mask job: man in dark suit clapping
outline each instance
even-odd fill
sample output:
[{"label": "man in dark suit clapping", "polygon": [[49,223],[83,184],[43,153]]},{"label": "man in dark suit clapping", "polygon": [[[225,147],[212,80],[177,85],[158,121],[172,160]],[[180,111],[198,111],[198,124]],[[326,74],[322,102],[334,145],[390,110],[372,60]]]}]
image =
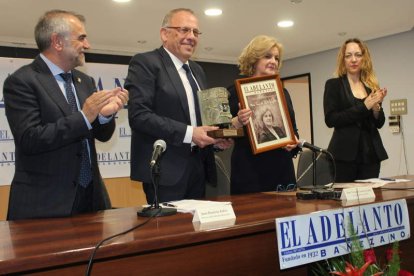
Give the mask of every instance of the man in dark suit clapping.
[{"label": "man in dark suit clapping", "polygon": [[121,109],[128,100],[128,91],[117,88],[112,90],[98,91],[92,78],[74,68],[85,63],[84,51],[90,48],[85,29],[83,16],[70,12],[59,10],[54,10],[45,13],[40,19],[35,28],[35,39],[41,53],[31,64],[24,66],[7,78],[4,84],[4,92],[6,115],[15,140],[16,155],[15,172],[11,187],[8,214],[8,220],[50,217],[61,217],[109,208],[110,204],[99,171],[94,140],[106,141],[110,139],[115,129],[114,113]]},{"label": "man in dark suit clapping", "polygon": [[207,131],[217,129],[210,126],[201,126],[198,109],[198,102],[194,91],[206,88],[206,79],[202,68],[194,62],[189,60],[194,52],[201,34],[198,25],[198,20],[190,9],[176,9],[169,12],[165,17],[161,27],[160,34],[163,45],[159,49],[134,56],[130,63],[125,86],[130,92],[131,96],[128,108],[129,114],[129,123],[132,129],[131,152],[131,178],[143,182],[144,189],[148,203],[153,203],[154,197],[154,191],[149,164],[154,141],[161,139],[165,140],[167,147],[161,162],[161,175],[159,184],[158,195],[160,202],[190,198],[204,198],[205,180],[214,182],[216,177],[212,145],[222,149],[230,146],[231,141],[223,139],[213,139],[207,135]]}]

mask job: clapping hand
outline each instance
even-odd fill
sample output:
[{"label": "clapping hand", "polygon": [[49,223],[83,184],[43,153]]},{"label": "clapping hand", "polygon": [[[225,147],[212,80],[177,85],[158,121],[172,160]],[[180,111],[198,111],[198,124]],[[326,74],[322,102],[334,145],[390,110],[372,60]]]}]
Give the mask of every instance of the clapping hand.
[{"label": "clapping hand", "polygon": [[375,111],[379,111],[381,107],[380,106],[384,98],[387,94],[387,89],[385,88],[381,89],[379,89],[373,92],[368,96],[364,102],[368,110],[369,109],[370,110],[371,109]]},{"label": "clapping hand", "polygon": [[110,91],[114,94],[113,95],[109,100],[109,101],[106,105],[101,108],[100,114],[107,117],[115,113],[124,107],[124,105],[128,102],[129,96],[129,92],[122,88],[118,87]]}]

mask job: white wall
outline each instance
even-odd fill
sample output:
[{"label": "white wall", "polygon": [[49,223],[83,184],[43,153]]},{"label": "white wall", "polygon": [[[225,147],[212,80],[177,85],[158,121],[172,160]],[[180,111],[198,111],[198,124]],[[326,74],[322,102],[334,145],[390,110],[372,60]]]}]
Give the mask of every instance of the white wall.
[{"label": "white wall", "polygon": [[288,90],[293,103],[294,103],[295,115],[296,123],[299,130],[299,138],[308,141],[310,144],[312,140],[311,129],[311,119],[309,115],[311,111],[310,110],[310,103],[309,105],[310,100],[308,96],[309,94],[308,83],[299,83],[284,81],[283,83],[284,87]]},{"label": "white wall", "polygon": [[[412,108],[414,100],[414,30],[402,33],[369,41],[366,41],[371,53],[375,70],[381,87],[387,87],[388,91],[388,95],[385,99],[383,105],[384,110],[387,120],[380,132],[384,144],[390,158],[382,163],[381,176],[389,176],[409,173],[414,175],[414,145],[412,141],[414,140],[414,109]],[[328,146],[332,133],[332,129],[327,128],[324,122],[323,101],[324,86],[327,79],[331,78],[335,69],[337,52],[340,44],[338,48],[331,50],[284,61],[280,76],[285,77],[307,73],[311,74],[312,101],[314,133],[314,144],[325,148]],[[388,116],[390,112],[390,99],[408,99],[408,114],[402,116],[402,121],[405,140],[405,151],[407,158],[407,165],[404,159],[403,147],[403,135],[391,133],[388,126]],[[300,111],[295,108],[296,113]]]}]

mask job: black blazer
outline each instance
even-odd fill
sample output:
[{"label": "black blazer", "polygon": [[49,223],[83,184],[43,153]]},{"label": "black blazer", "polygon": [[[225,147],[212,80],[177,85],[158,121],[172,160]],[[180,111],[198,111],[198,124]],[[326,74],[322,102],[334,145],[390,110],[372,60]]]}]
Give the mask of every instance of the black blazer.
[{"label": "black blazer", "polygon": [[[153,149],[153,143],[158,139],[162,139],[167,143],[167,148],[162,157],[161,166],[161,175],[159,185],[171,186],[176,184],[181,178],[190,159],[191,145],[183,143],[187,125],[191,125],[189,110],[185,89],[172,60],[164,48],[161,47],[150,52],[135,55],[129,65],[128,75],[125,82],[125,87],[130,93],[128,108],[129,123],[132,131],[131,146],[131,179],[151,183],[151,176],[149,164]],[[205,166],[207,180],[212,183],[216,182],[216,174],[212,146],[205,150],[208,156]],[[194,62],[189,61],[190,67],[201,89],[206,89],[206,80],[204,72],[200,66]]]},{"label": "black blazer", "polygon": [[[31,64],[24,66],[8,77],[4,84],[4,92],[6,115],[14,138],[16,155],[15,164],[15,172],[11,187],[8,214],[9,220],[29,218],[70,216],[77,188],[77,182],[80,166],[80,159],[81,141],[87,137],[89,143],[92,168],[93,172],[94,198],[94,210],[99,210],[111,207],[106,197],[106,191],[101,180],[96,157],[95,138],[101,141],[110,140],[115,128],[114,120],[107,124],[102,125],[96,120],[93,124],[93,129],[89,131],[81,112],[73,113],[54,77],[41,57],[37,56]],[[76,70],[72,70],[74,82],[81,107],[86,98],[96,90],[95,84],[92,78]]]},{"label": "black blazer", "polygon": [[[272,141],[277,139],[270,130],[265,127],[264,127],[262,132],[260,132],[259,137],[259,143],[262,143]],[[285,133],[280,127],[274,126],[273,129],[275,132],[279,137],[279,138],[283,138],[287,136],[286,135]]]},{"label": "black blazer", "polygon": [[[380,161],[384,160],[388,158],[387,154],[382,142],[378,129],[382,127],[385,122],[385,118],[383,110],[380,111],[378,119],[373,116],[372,110],[368,110],[362,102],[356,100],[352,93],[347,77],[343,77],[330,79],[325,83],[324,100],[325,123],[330,128],[334,128],[333,135],[329,144],[328,149],[334,156],[336,160],[347,161],[355,161],[359,149],[359,145],[361,120],[369,119],[369,130],[372,138],[372,142],[376,153]],[[367,87],[365,87],[369,96],[371,90]]]}]

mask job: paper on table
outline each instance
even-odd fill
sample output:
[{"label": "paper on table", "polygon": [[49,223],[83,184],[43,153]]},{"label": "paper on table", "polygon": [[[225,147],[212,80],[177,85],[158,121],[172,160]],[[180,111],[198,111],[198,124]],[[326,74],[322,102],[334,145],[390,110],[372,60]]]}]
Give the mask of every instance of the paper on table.
[{"label": "paper on table", "polygon": [[386,184],[396,182],[406,182],[411,181],[407,179],[403,179],[385,178],[371,178],[369,179],[359,180],[355,180],[355,182],[368,183],[382,183]]},{"label": "paper on table", "polygon": [[194,213],[197,208],[206,208],[216,206],[225,205],[229,205],[232,203],[230,202],[220,202],[216,201],[200,200],[187,199],[185,200],[173,201],[160,204],[167,207],[169,207],[176,208],[178,212],[185,213]]},{"label": "paper on table", "polygon": [[334,188],[342,189],[349,188],[370,187],[373,188],[379,188],[390,182],[380,183],[363,182],[365,183],[350,182],[352,183],[335,183],[333,187]]},{"label": "paper on table", "polygon": [[355,180],[355,182],[349,183],[336,183],[334,184],[334,188],[346,188],[361,187],[365,187],[378,188],[390,183],[403,182],[407,182],[411,180],[404,179],[400,179],[382,178],[369,178],[371,179]]}]

